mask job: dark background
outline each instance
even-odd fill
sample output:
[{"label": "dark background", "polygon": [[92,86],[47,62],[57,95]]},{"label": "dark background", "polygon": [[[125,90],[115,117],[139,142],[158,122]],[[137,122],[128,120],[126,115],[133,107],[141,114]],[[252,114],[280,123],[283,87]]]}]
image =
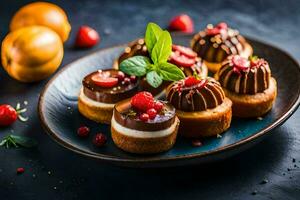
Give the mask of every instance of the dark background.
[{"label": "dark background", "polygon": [[[22,84],[10,79],[1,67],[0,72],[0,103],[9,103],[15,106],[17,102],[29,101],[28,109],[29,121],[25,123],[17,122],[12,127],[0,129],[0,137],[10,133],[25,135],[36,138],[39,142],[38,149],[0,149],[0,199],[31,199],[168,199],[300,199],[300,135],[299,110],[282,126],[273,131],[273,134],[251,149],[228,160],[205,166],[151,170],[147,169],[129,169],[110,166],[74,153],[63,148],[51,140],[42,129],[37,114],[37,104],[39,93],[48,80],[33,84]],[[54,1],[66,11],[72,26],[71,37],[65,45],[65,54],[62,66],[84,55],[102,48],[130,41],[142,35],[147,22],[153,21],[165,28],[171,17],[180,13],[187,13],[194,19],[196,30],[203,28],[207,23],[216,23],[220,21],[227,21],[230,25],[239,29],[241,33],[267,42],[286,50],[299,61],[300,49],[300,1],[271,0],[265,1],[186,1],[164,1],[160,0],[146,1],[123,1],[70,0],[66,1]],[[74,50],[72,46],[77,28],[81,25],[88,25],[94,27],[101,35],[101,44],[90,50]],[[4,38],[8,31],[9,21],[17,9],[30,1],[12,0],[1,1],[0,12],[0,39]],[[24,167],[26,171],[21,175],[17,175],[15,169],[19,167]],[[264,179],[269,181],[265,184],[260,184]],[[251,193],[257,191],[256,196]]]}]

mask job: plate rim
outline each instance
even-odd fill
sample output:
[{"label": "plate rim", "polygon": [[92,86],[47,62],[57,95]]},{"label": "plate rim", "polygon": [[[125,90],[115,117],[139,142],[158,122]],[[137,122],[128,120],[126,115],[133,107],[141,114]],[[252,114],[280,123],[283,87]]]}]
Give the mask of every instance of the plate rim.
[{"label": "plate rim", "polygon": [[[49,80],[40,93],[38,104],[38,113],[41,124],[46,133],[57,143],[62,146],[76,153],[92,158],[108,162],[111,162],[116,164],[121,163],[127,163],[140,164],[162,162],[178,160],[182,160],[199,158],[203,158],[208,156],[226,152],[242,146],[251,142],[257,141],[257,140],[285,122],[292,114],[296,111],[300,104],[300,85],[298,90],[297,99],[293,102],[291,107],[278,119],[268,126],[252,135],[245,138],[235,143],[228,145],[212,150],[201,153],[185,154],[171,157],[159,158],[150,157],[146,158],[121,158],[116,156],[112,156],[105,154],[89,152],[82,150],[60,138],[58,134],[51,130],[49,126],[47,125],[45,117],[43,113],[44,96],[49,87],[56,78],[62,73],[73,65],[74,63],[98,53],[101,52],[110,50],[114,48],[119,48],[127,45],[125,43],[120,45],[116,45],[97,50],[86,55],[76,59],[69,63],[65,65]],[[300,75],[300,65],[298,61],[289,53],[270,43],[262,41],[258,39],[246,36],[245,38],[248,40],[266,45],[271,47],[281,52],[291,59],[297,66],[298,71]],[[194,34],[183,34],[175,33],[174,36],[183,37],[191,36]]]}]

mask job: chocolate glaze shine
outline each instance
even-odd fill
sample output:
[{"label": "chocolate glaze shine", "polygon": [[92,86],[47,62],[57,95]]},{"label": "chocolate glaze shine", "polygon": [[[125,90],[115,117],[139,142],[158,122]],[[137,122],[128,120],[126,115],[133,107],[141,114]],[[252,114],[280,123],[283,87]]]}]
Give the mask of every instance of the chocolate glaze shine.
[{"label": "chocolate glaze shine", "polygon": [[238,31],[230,28],[229,28],[219,34],[213,35],[207,35],[206,31],[201,31],[194,36],[191,42],[191,48],[196,52],[197,52],[200,57],[209,62],[219,63],[225,60],[227,56],[234,54],[239,54],[244,50],[246,42],[245,38],[240,35]]},{"label": "chocolate glaze shine", "polygon": [[269,83],[271,76],[271,71],[268,62],[262,59],[259,60],[260,64],[256,66],[249,66],[249,70],[241,70],[238,74],[234,70],[234,65],[232,62],[232,58],[230,55],[227,60],[222,63],[222,66],[218,72],[217,75],[218,80],[223,87],[231,91],[241,94],[254,94],[265,91],[269,87]]},{"label": "chocolate glaze shine", "polygon": [[127,99],[116,104],[114,110],[114,118],[116,122],[125,127],[136,130],[145,131],[157,131],[169,128],[175,121],[175,109],[172,105],[168,103],[164,103],[164,106],[165,112],[161,113],[158,113],[156,117],[152,120],[150,120],[150,119],[146,122],[141,121],[138,116],[138,112],[135,116],[132,116],[128,115],[129,111],[133,109],[130,102],[130,99]]},{"label": "chocolate glaze shine", "polygon": [[[188,112],[203,111],[209,109],[214,108],[223,103],[225,95],[219,83],[212,78],[208,78],[202,80],[199,84],[190,87],[184,86],[184,80],[179,81],[174,83],[168,87],[167,92],[167,99],[176,109]],[[205,82],[203,85],[204,80]]]},{"label": "chocolate glaze shine", "polygon": [[[112,104],[131,97],[136,93],[138,92],[138,87],[139,81],[138,79],[135,83],[131,83],[127,85],[123,84],[120,80],[116,86],[109,88],[96,85],[92,79],[92,76],[100,72],[96,71],[88,75],[84,78],[82,82],[83,86],[83,92],[86,96],[95,101],[104,103],[108,103]],[[110,73],[112,77],[117,77],[118,71],[119,70],[110,69],[106,69],[108,70],[100,70],[105,73],[106,72]]]}]

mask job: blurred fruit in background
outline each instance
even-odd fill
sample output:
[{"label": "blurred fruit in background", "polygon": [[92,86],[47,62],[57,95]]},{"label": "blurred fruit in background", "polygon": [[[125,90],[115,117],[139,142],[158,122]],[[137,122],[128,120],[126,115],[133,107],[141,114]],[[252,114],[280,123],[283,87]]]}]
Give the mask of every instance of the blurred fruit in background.
[{"label": "blurred fruit in background", "polygon": [[24,6],[17,11],[13,17],[10,24],[10,30],[13,31],[23,27],[35,25],[39,25],[48,27],[55,31],[60,37],[64,43],[68,39],[71,28],[65,13],[61,8],[56,5],[50,3],[44,2],[34,2],[36,3],[31,3]]},{"label": "blurred fruit in background", "polygon": [[180,14],[182,15],[175,16],[175,17],[171,19],[169,26],[169,30],[172,31],[178,31],[186,33],[193,33],[194,31],[194,24],[192,19],[186,14]]},{"label": "blurred fruit in background", "polygon": [[22,82],[32,82],[41,80],[51,75],[58,68],[61,63],[63,56],[63,44],[58,34],[51,29],[44,26],[26,26],[28,27],[21,28],[9,33],[5,38],[2,43],[1,53],[2,63],[4,68],[10,76]]},{"label": "blurred fruit in background", "polygon": [[83,48],[90,48],[94,46],[99,43],[100,39],[100,37],[96,30],[88,26],[81,26],[78,31],[76,36],[75,45],[76,47]]}]

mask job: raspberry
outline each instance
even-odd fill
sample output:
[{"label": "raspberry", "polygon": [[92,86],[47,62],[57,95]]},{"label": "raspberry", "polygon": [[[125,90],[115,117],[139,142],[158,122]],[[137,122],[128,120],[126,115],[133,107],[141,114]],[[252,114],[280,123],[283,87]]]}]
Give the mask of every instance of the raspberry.
[{"label": "raspberry", "polygon": [[148,114],[150,119],[154,119],[156,117],[157,113],[156,109],[152,108],[148,110],[147,109],[147,114]]},{"label": "raspberry", "polygon": [[82,126],[78,128],[77,132],[78,136],[83,137],[87,137],[89,135],[90,129],[86,126]]},{"label": "raspberry", "polygon": [[96,134],[93,140],[94,145],[98,147],[99,147],[103,146],[106,142],[107,141],[107,137],[103,134],[101,133],[97,133],[99,134]]},{"label": "raspberry", "polygon": [[154,99],[151,93],[147,92],[140,92],[138,93],[132,97],[131,102],[131,104],[132,106],[140,111],[146,112],[148,109],[153,108],[154,108]]}]

